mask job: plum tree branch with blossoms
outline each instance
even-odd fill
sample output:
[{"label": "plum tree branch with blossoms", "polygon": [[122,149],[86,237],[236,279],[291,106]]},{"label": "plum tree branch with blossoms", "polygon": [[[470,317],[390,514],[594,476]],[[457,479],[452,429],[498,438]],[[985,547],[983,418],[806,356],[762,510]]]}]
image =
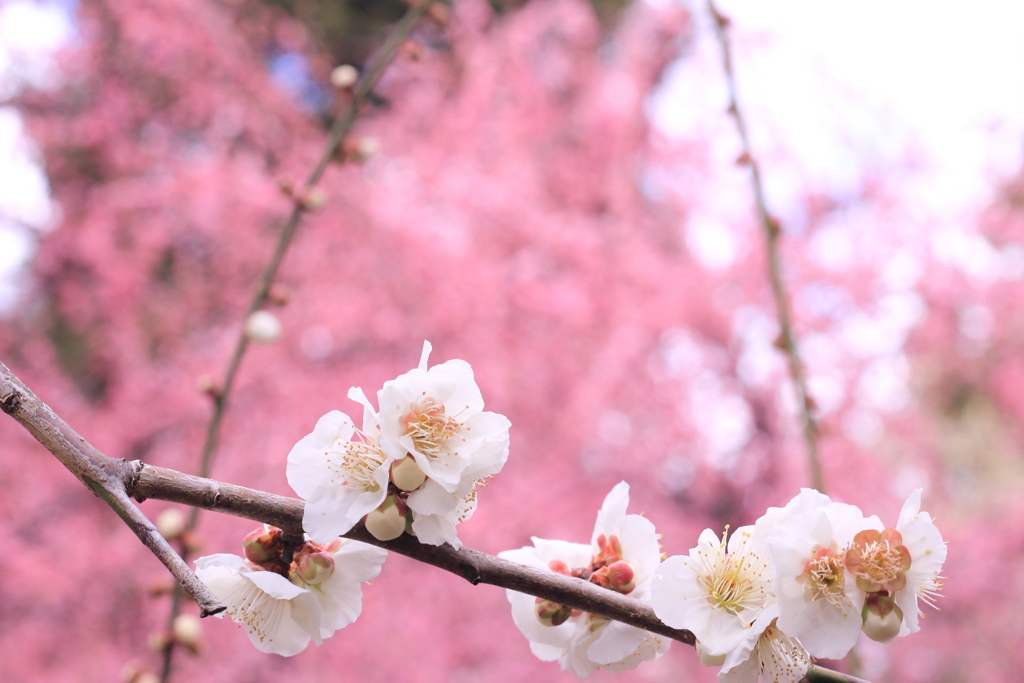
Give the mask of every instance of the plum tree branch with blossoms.
[{"label": "plum tree branch with blossoms", "polygon": [[[259,278],[259,285],[242,320],[249,321],[269,300],[275,279],[304,213],[316,209],[324,199],[316,190],[316,186],[327,167],[338,158],[340,148],[372,91],[404,42],[434,1],[421,0],[410,3],[410,7],[401,20],[394,26],[382,45],[369,60],[362,75],[355,84],[347,101],[331,127],[328,139],[320,158],[301,188],[293,188],[284,183],[282,189],[293,199],[293,208],[281,229],[272,255]],[[221,425],[228,406],[228,401],[240,364],[250,344],[252,333],[248,326],[243,326],[228,362],[222,383],[209,390],[213,405],[200,458],[199,475],[205,477],[209,475],[218,444]],[[173,638],[167,642],[163,655],[161,682],[169,681],[175,642]],[[168,631],[172,629],[181,607],[181,587],[175,586],[168,618]],[[199,507],[193,507],[185,528],[189,533],[198,525]],[[189,549],[182,543],[182,557],[187,560]]]},{"label": "plum tree branch with blossoms", "polygon": [[[111,506],[165,565],[201,607],[204,617],[225,610],[141,513],[125,516],[121,508],[137,509],[133,500],[152,498],[241,517],[278,527],[287,534],[302,535],[304,501],[141,463],[108,457],[78,434],[26,386],[4,364],[0,363],[0,405],[74,474]],[[612,620],[691,645],[696,641],[689,630],[672,628],[660,621],[650,605],[581,579],[523,565],[471,549],[421,543],[407,533],[387,542],[378,539],[359,523],[343,536],[406,556],[460,576],[474,585],[488,584],[523,593]],[[807,671],[806,680],[866,683],[861,679],[813,665]]]},{"label": "plum tree branch with blossoms", "polygon": [[818,447],[818,428],[813,413],[813,401],[808,391],[804,367],[800,354],[782,273],[782,265],[779,251],[780,227],[778,219],[769,212],[759,165],[753,153],[746,122],[739,100],[728,33],[729,19],[718,10],[713,0],[708,0],[708,6],[722,55],[723,68],[729,99],[728,110],[734,120],[742,149],[739,161],[748,166],[758,219],[764,234],[772,293],[775,301],[780,330],[776,345],[786,354],[800,412],[810,468],[812,487],[824,493],[825,487]]}]

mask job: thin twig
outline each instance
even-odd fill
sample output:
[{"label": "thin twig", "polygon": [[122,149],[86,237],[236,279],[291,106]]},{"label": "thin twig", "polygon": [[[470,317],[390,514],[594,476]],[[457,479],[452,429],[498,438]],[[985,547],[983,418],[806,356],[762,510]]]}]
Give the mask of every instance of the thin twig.
[{"label": "thin twig", "polygon": [[[368,96],[393,58],[416,24],[434,0],[422,0],[411,7],[369,61],[346,106],[332,126],[328,141],[319,161],[307,179],[304,187],[298,189],[291,213],[282,228],[274,251],[260,278],[259,285],[243,318],[245,320],[265,304],[278,271],[297,229],[302,214],[309,208],[306,202],[310,191],[317,183],[330,163],[336,158],[339,147],[351,128]],[[250,342],[243,330],[238,337],[221,385],[212,393],[213,409],[200,458],[199,474],[204,477],[209,475],[218,444],[221,425],[238,370]],[[170,677],[171,665],[175,644],[172,639],[164,650],[160,683],[167,683]],[[168,622],[168,632],[172,629],[174,620],[180,612],[182,592],[177,586],[173,592]],[[193,508],[188,518],[186,529],[193,532],[198,523],[199,508]],[[188,549],[182,546],[182,557],[188,558]]]},{"label": "thin twig", "polygon": [[[68,468],[90,487],[99,482],[103,491],[112,489],[118,492],[118,499],[132,497],[139,501],[152,498],[225,513],[280,527],[288,534],[302,535],[303,501],[136,462],[111,458],[100,452],[74,431],[0,363],[0,408],[16,419],[62,462],[71,463]],[[467,548],[456,550],[449,545],[435,546],[421,544],[412,536],[404,535],[393,541],[383,542],[373,538],[360,523],[345,537],[375,545],[456,574],[472,584],[489,584],[529,594],[618,621],[691,645],[695,642],[692,632],[668,627],[659,620],[651,607],[632,598],[579,579],[524,566]],[[840,673],[812,666],[807,673],[810,680],[840,681],[846,683],[867,683]],[[185,566],[185,574],[202,586]]]},{"label": "thin twig", "polygon": [[124,483],[128,473],[124,461],[115,460],[103,454],[78,434],[16,377],[4,364],[0,362],[0,408],[20,423],[73,474],[112,508],[125,523],[169,570],[183,588],[199,605],[204,616],[222,611],[226,608],[194,574],[126,493]]},{"label": "thin twig", "polygon": [[802,416],[804,438],[806,443],[813,487],[823,493],[825,489],[818,449],[818,429],[813,413],[813,403],[807,389],[804,367],[799,354],[795,331],[792,324],[790,310],[783,281],[781,261],[778,244],[780,235],[779,222],[768,210],[759,167],[752,151],[745,119],[739,104],[729,42],[726,33],[729,23],[728,19],[718,11],[713,0],[708,0],[708,5],[719,44],[721,48],[724,72],[729,94],[729,111],[733,117],[742,145],[741,160],[750,167],[752,183],[758,217],[765,236],[771,285],[779,319],[780,333],[777,344],[787,356],[789,368]]}]

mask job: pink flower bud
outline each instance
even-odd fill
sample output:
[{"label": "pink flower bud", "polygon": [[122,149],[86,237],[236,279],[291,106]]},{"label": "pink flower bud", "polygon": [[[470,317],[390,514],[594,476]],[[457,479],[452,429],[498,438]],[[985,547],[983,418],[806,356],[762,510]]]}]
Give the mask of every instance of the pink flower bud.
[{"label": "pink flower bud", "polygon": [[243,542],[243,554],[246,559],[255,564],[260,565],[279,558],[283,552],[284,548],[281,530],[275,527],[268,527],[255,530],[246,536]]},{"label": "pink flower bud", "polygon": [[322,552],[304,553],[296,557],[295,573],[305,584],[316,585],[321,583],[333,574],[335,563],[331,556]]},{"label": "pink flower bud", "polygon": [[630,563],[624,560],[619,560],[594,572],[590,577],[590,582],[605,588],[625,594],[631,592],[635,587],[635,572]]},{"label": "pink flower bud", "polygon": [[554,602],[540,598],[536,598],[535,605],[535,612],[539,621],[546,626],[558,626],[568,620],[572,614],[572,610],[569,608]]},{"label": "pink flower bud", "polygon": [[892,641],[899,633],[903,619],[903,613],[891,596],[875,593],[867,596],[862,612],[863,624],[862,628],[865,634],[871,639],[884,644]]},{"label": "pink flower bud", "polygon": [[414,458],[408,456],[394,463],[391,468],[391,478],[396,487],[404,491],[410,492],[416,490],[424,483],[426,476],[419,467]]}]

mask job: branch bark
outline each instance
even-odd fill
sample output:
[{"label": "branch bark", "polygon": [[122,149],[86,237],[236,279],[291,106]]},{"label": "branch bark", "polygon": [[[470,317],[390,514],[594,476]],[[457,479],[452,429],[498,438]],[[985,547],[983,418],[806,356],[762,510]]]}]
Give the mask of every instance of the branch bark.
[{"label": "branch bark", "polygon": [[94,447],[68,425],[12,373],[4,364],[0,362],[0,408],[23,426],[75,476],[113,509],[125,523],[167,568],[199,606],[204,617],[227,609],[195,575],[130,498],[124,486],[130,471],[125,461],[110,458]]}]

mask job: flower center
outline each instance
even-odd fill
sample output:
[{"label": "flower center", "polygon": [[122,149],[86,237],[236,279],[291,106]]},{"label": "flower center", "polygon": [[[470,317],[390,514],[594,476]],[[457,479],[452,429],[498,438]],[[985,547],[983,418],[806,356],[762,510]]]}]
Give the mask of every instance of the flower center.
[{"label": "flower center", "polygon": [[380,487],[373,474],[387,461],[387,456],[379,446],[368,439],[361,432],[357,432],[361,440],[344,443],[339,462],[337,453],[327,458],[328,467],[340,476],[342,485],[351,485],[367,491],[378,491]]},{"label": "flower center", "polygon": [[812,602],[823,599],[836,607],[843,609],[852,605],[850,600],[845,593],[845,584],[844,553],[837,553],[834,549],[815,547],[815,553],[812,559],[806,564],[804,573],[799,577],[803,580],[805,592]]},{"label": "flower center", "polygon": [[874,530],[865,530],[858,533],[846,554],[845,563],[846,568],[857,577],[857,587],[869,593],[884,591],[899,591],[906,586],[906,571],[911,567],[911,558],[908,550],[902,543],[902,535],[894,529],[886,529],[881,532]]},{"label": "flower center", "polygon": [[433,398],[423,396],[411,405],[411,411],[404,417],[405,434],[411,437],[417,451],[433,459],[441,457],[444,444],[452,437],[456,435],[461,427],[461,423],[446,414],[444,406],[436,404]]},{"label": "flower center", "polygon": [[744,531],[745,537],[742,543],[732,552],[727,552],[726,533],[713,554],[700,553],[703,571],[699,573],[699,579],[708,593],[707,601],[712,605],[712,609],[721,608],[731,614],[736,615],[747,609],[756,609],[762,607],[766,598],[769,579],[768,561],[746,547],[749,534]]}]

